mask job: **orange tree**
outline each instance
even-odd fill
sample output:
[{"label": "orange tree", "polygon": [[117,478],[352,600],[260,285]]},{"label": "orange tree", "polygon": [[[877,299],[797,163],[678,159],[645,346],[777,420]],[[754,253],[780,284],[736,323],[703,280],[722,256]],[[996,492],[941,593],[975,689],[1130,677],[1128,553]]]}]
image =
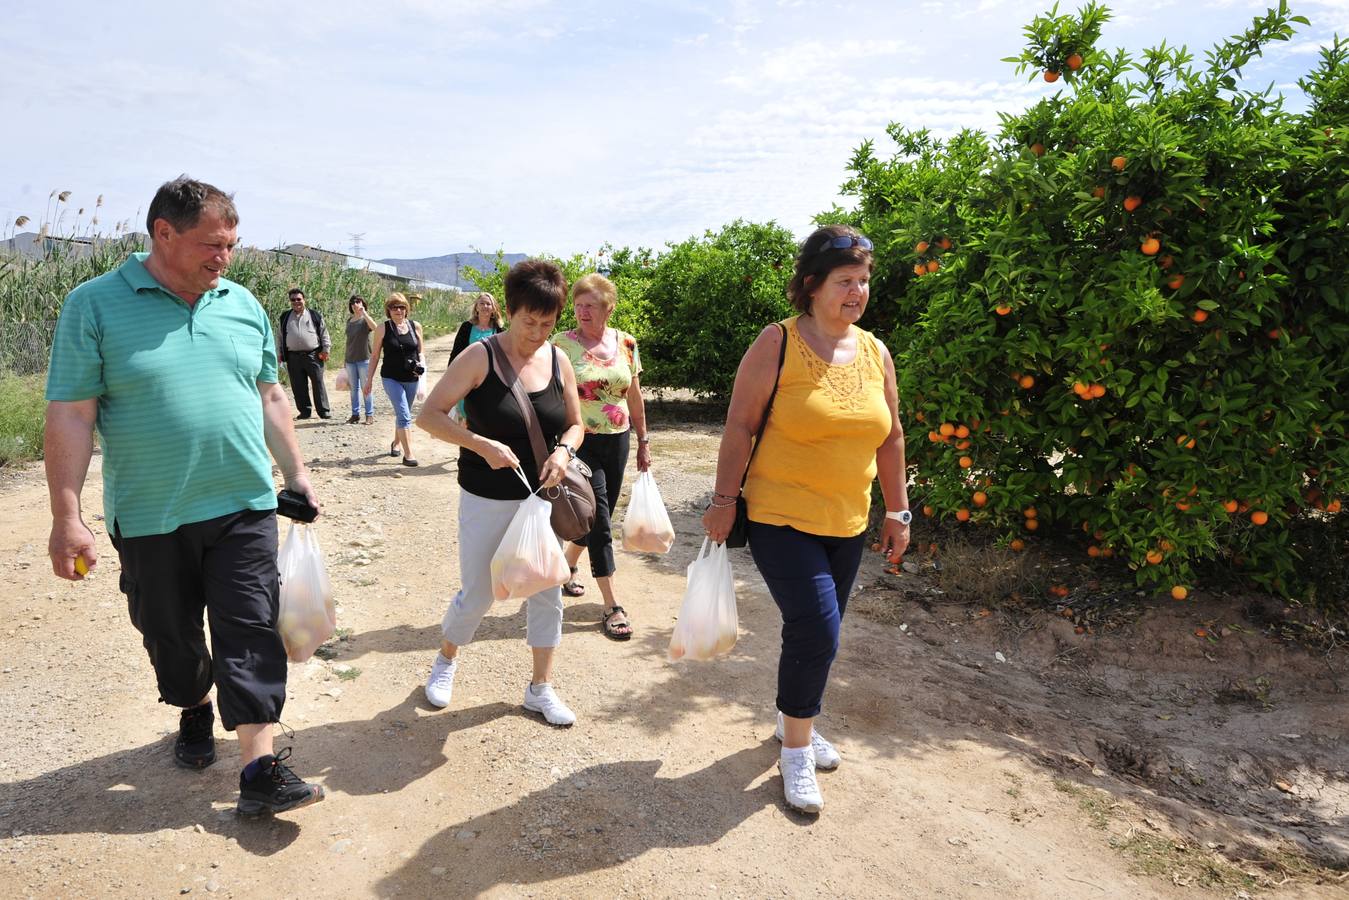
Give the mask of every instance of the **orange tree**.
[{"label": "orange tree", "polygon": [[1058,92],[1016,115],[1004,115],[997,138],[967,131],[945,141],[893,124],[888,131],[899,152],[883,160],[869,142],[856,151],[846,189],[857,197],[856,208],[843,214],[878,240],[874,321],[895,347],[917,499],[939,516],[995,526],[1010,543],[1042,528],[1081,528],[1092,556],[1119,556],[1136,570],[1140,584],[1186,587],[1198,562],[1223,559],[1274,591],[1297,594],[1299,546],[1289,535],[1334,518],[1349,487],[1349,452],[1345,440],[1349,379],[1349,164],[1349,45],[1337,39],[1301,84],[1308,108],[1290,113],[1279,97],[1242,88],[1241,69],[1270,42],[1289,39],[1297,22],[1284,5],[1254,20],[1247,32],[1215,45],[1201,66],[1182,48],[1159,47],[1135,57],[1095,46],[1108,11],[1092,3],[1073,16],[1043,15],[1030,24],[1018,70],[1060,85]]}]

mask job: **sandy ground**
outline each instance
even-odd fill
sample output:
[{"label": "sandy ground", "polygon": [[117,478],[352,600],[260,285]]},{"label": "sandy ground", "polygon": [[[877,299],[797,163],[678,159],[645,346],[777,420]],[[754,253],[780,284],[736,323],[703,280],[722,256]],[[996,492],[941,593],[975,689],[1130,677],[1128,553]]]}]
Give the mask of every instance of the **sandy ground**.
[{"label": "sandy ground", "polygon": [[[301,422],[300,437],[327,510],[320,529],[344,629],[328,658],[292,665],[285,717],[297,771],[326,785],[326,802],[270,821],[238,821],[233,812],[238,771],[233,740],[217,728],[220,762],[200,774],[170,764],[176,713],[157,703],[152,675],[117,588],[117,564],[102,521],[92,521],[102,552],[96,576],[78,585],[55,580],[46,561],[47,499],[40,468],[0,470],[0,561],[10,586],[0,596],[4,651],[0,679],[0,896],[395,896],[1239,897],[1287,877],[1244,861],[1297,848],[1343,867],[1349,860],[1349,708],[1335,667],[1252,634],[1201,645],[1190,637],[1192,611],[1159,610],[1130,633],[1087,639],[1051,620],[1015,621],[899,592],[870,555],[848,617],[820,728],[845,755],[840,770],[820,776],[828,807],[817,819],[785,810],[772,730],[779,619],[746,554],[734,553],[742,636],[730,656],[710,663],[669,663],[664,655],[690,560],[701,539],[696,517],[711,480],[718,428],[661,421],[654,427],[655,471],[681,536],[668,557],[620,556],[617,584],[637,630],[632,642],[612,643],[599,632],[597,590],[569,603],[554,683],[580,718],[573,729],[553,729],[519,706],[529,672],[522,605],[500,604],[462,655],[452,708],[430,708],[421,690],[457,580],[455,450],[418,434],[416,471],[385,456],[392,424],[381,396],[378,426],[344,425],[345,400],[336,393],[333,423]],[[1349,896],[1348,884],[1325,871],[1287,880],[1278,896]],[[102,507],[97,466],[83,495],[89,519]],[[443,369],[448,340],[436,341],[431,370]],[[1239,880],[1219,882],[1204,873],[1215,865]],[[1256,691],[1221,693],[1242,679]]]}]

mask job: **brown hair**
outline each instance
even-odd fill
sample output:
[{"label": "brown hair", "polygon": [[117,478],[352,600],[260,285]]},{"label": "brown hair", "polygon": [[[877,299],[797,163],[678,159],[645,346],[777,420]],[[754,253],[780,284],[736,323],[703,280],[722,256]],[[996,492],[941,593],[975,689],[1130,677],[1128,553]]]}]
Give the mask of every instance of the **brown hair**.
[{"label": "brown hair", "polygon": [[848,247],[838,248],[827,246],[833,238],[842,237],[863,238],[860,232],[848,225],[830,225],[819,228],[801,243],[795,263],[795,270],[787,289],[788,299],[801,314],[809,315],[812,299],[811,293],[834,269],[854,265],[866,265],[869,271],[873,263],[872,252],[856,244]]},{"label": "brown hair", "polygon": [[210,209],[218,214],[229,227],[237,227],[239,219],[232,197],[212,185],[190,178],[186,174],[160,186],[151,202],[147,215],[147,232],[153,236],[155,220],[164,219],[179,233],[192,229],[197,225],[204,210]]},{"label": "brown hair", "polygon": [[568,288],[565,276],[559,266],[551,261],[540,259],[527,259],[514,265],[504,278],[504,290],[507,313],[513,319],[519,311],[525,310],[540,316],[560,315],[567,301]]},{"label": "brown hair", "polygon": [[616,307],[617,293],[615,285],[604,275],[597,273],[590,273],[577,280],[572,288],[573,303],[576,297],[588,293],[596,295],[604,302],[610,311]]},{"label": "brown hair", "polygon": [[385,307],[386,316],[390,314],[390,311],[393,306],[400,305],[406,308],[410,316],[411,310],[411,306],[407,298],[401,292],[392,292],[386,300]]}]

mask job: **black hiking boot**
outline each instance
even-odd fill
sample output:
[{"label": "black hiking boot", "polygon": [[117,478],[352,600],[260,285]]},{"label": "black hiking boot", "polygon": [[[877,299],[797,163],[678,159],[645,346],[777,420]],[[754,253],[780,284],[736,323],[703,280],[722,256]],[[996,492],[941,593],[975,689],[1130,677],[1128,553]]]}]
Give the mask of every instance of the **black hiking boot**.
[{"label": "black hiking boot", "polygon": [[258,759],[261,769],[252,780],[246,780],[242,771],[240,777],[240,795],[237,806],[237,813],[242,816],[255,818],[267,814],[273,814],[299,808],[321,801],[326,796],[322,785],[305,783],[283,762],[290,757],[291,748],[287,747],[275,756],[267,755]]},{"label": "black hiking boot", "polygon": [[198,770],[210,766],[216,759],[213,733],[214,717],[212,704],[208,702],[199,706],[182,710],[180,717],[180,727],[174,748],[175,763],[182,768]]}]

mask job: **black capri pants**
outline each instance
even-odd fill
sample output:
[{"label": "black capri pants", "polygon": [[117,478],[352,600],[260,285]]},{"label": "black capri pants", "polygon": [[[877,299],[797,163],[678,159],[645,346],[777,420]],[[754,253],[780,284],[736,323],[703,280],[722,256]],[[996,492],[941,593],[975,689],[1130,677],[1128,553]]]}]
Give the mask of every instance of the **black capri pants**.
[{"label": "black capri pants", "polygon": [[591,532],[573,543],[587,547],[593,578],[611,577],[616,569],[612,543],[612,514],[620,492],[630,447],[630,429],[617,434],[586,434],[577,456],[592,469],[591,483],[596,499],[596,516]]},{"label": "black capri pants", "polygon": [[[112,540],[121,560],[121,590],[126,594],[131,621],[140,633],[156,675],[161,702],[183,708],[195,706],[215,683],[222,726],[232,731],[240,724],[265,724],[279,721],[284,702],[287,667],[285,648],[276,628],[279,600],[277,524],[275,510],[247,510],[196,523],[186,524],[167,534],[125,538],[114,521]],[[208,652],[203,624],[203,611],[210,627],[212,652]]]}]

